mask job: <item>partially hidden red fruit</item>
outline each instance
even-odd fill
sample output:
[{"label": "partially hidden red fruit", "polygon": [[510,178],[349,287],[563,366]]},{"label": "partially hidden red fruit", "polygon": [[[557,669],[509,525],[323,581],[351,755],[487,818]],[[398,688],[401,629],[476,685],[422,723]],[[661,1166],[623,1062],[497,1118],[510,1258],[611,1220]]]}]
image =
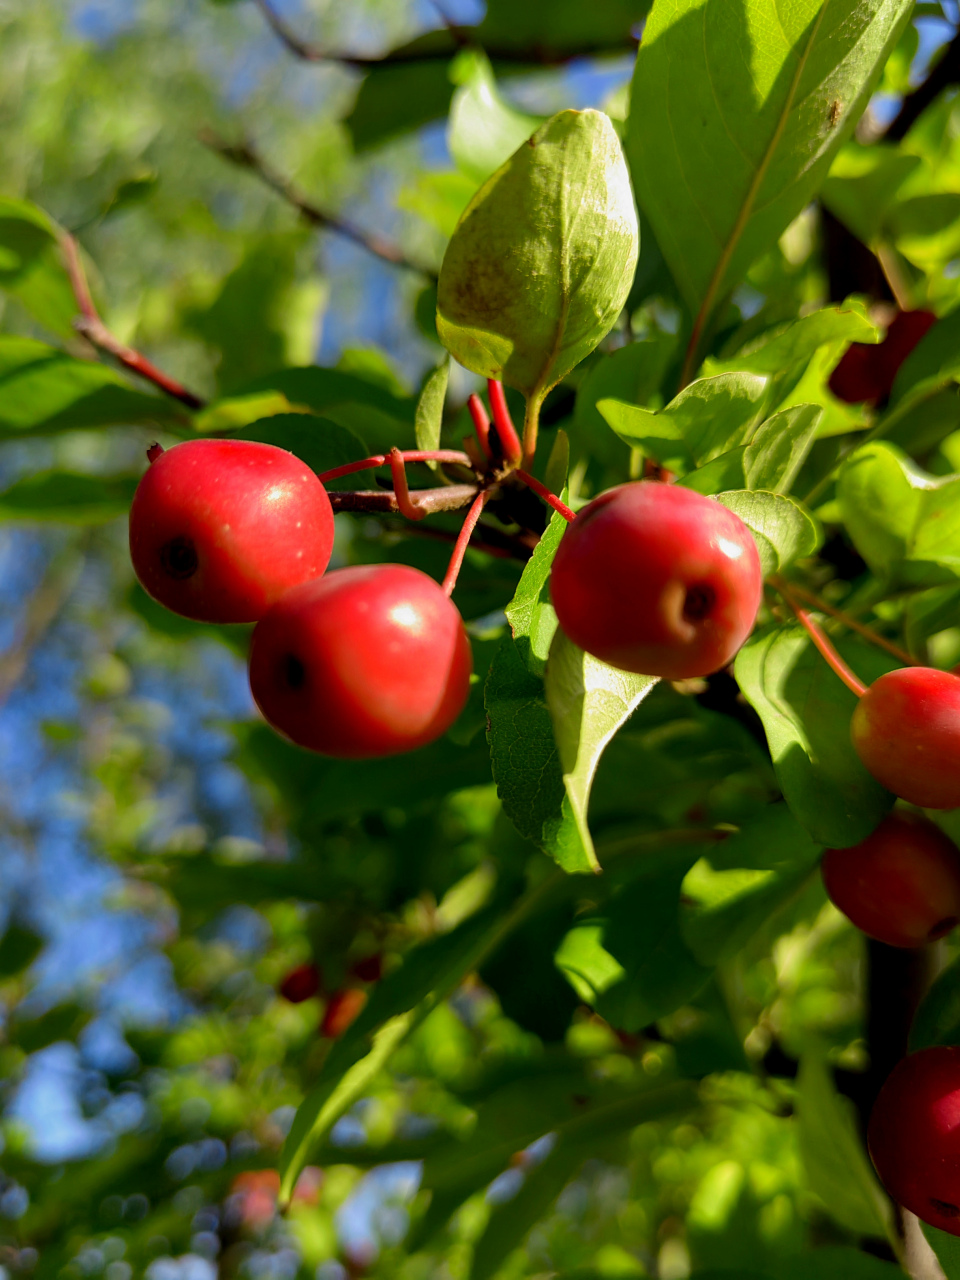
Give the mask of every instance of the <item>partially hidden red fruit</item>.
[{"label": "partially hidden red fruit", "polygon": [[307,963],[297,967],[289,972],[280,984],[279,991],[282,996],[292,1003],[299,1003],[309,999],[318,994],[321,985],[320,972],[316,965],[311,963]]},{"label": "partially hidden red fruit", "polygon": [[899,311],[889,325],[885,339],[879,344],[854,343],[849,346],[831,375],[829,385],[831,392],[840,400],[850,403],[867,402],[876,403],[887,398],[891,391],[899,369],[907,357],[936,322],[937,317],[930,310]]},{"label": "partially hidden red fruit", "polygon": [[899,811],[889,814],[865,840],[848,848],[826,850],[822,864],[823,881],[830,899],[863,933],[892,947],[916,948],[943,936],[960,921],[960,850],[936,825],[920,815]]},{"label": "partially hidden red fruit", "polygon": [[130,547],[134,570],[147,593],[174,612],[195,620],[219,623],[254,622],[289,588],[321,575],[327,566],[333,545],[334,523],[330,501],[318,477],[294,455],[275,446],[247,441],[205,439],[184,442],[154,456],[136,491],[130,513]]},{"label": "partially hidden red fruit", "polygon": [[269,724],[299,745],[330,756],[353,758],[384,756],[421,747],[439,737],[453,724],[467,700],[472,665],[471,650],[459,612],[434,579],[413,568],[395,563],[337,570],[293,589],[268,611],[253,632],[250,660],[250,683],[254,698]]},{"label": "partially hidden red fruit", "polygon": [[960,1048],[937,1046],[914,1053],[900,1061],[884,1084],[873,1108],[868,1129],[868,1144],[871,1157],[886,1190],[897,1202],[926,1222],[954,1235],[960,1235]]},{"label": "partially hidden red fruit", "polygon": [[858,702],[850,725],[853,744],[867,770],[892,793],[917,806],[936,809],[950,809],[960,806],[960,676],[934,668],[906,667],[886,673],[872,684]]},{"label": "partially hidden red fruit", "polygon": [[357,988],[346,988],[332,994],[328,1002],[320,1027],[321,1034],[329,1038],[339,1038],[357,1018],[367,1002],[367,992]]},{"label": "partially hidden red fruit", "polygon": [[382,978],[383,958],[381,954],[375,954],[357,961],[352,967],[351,974],[362,981],[370,983],[378,982]]},{"label": "partially hidden red fruit", "polygon": [[628,671],[673,679],[704,676],[728,664],[753,628],[762,595],[762,570],[753,536],[739,517],[717,502],[686,488],[655,482],[633,482],[603,493],[586,506],[567,528],[555,558],[551,575],[551,596],[562,629],[574,643],[609,664]]}]

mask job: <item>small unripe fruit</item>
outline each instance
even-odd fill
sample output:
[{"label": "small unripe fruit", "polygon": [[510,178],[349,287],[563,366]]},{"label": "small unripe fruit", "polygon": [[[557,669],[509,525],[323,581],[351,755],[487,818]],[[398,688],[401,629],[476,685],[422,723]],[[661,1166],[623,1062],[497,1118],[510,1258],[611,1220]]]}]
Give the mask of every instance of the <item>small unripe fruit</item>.
[{"label": "small unripe fruit", "polygon": [[866,839],[853,847],[826,850],[822,865],[823,880],[830,899],[863,933],[890,946],[916,948],[943,936],[960,921],[960,850],[936,825],[920,815],[898,811],[888,815]]},{"label": "small unripe fruit", "polygon": [[952,673],[928,667],[906,667],[889,672],[877,679],[859,700],[851,722],[852,743],[866,768],[881,784],[906,801],[924,808],[949,809],[960,806],[960,677]]},{"label": "small unripe fruit", "polygon": [[420,748],[445,733],[463,709],[469,690],[472,655],[459,612],[436,582],[418,570],[403,565],[385,564],[338,570],[293,589],[268,611],[253,633],[250,660],[250,683],[254,698],[268,723],[300,746],[342,759],[383,756]]},{"label": "small unripe fruit", "polygon": [[307,1000],[318,994],[321,984],[320,973],[316,965],[307,963],[297,967],[288,973],[280,985],[279,992],[284,998],[292,1003],[299,1003]]},{"label": "small unripe fruit", "polygon": [[883,1085],[873,1109],[868,1128],[868,1146],[873,1163],[887,1191],[900,1204],[926,1222],[954,1235],[960,1235],[960,1048],[937,1046],[914,1053],[900,1061]]},{"label": "small unripe fruit", "polygon": [[330,501],[318,477],[294,455],[274,446],[255,442],[205,439],[184,442],[154,456],[136,491],[130,513],[130,552],[135,571],[146,592],[175,613],[196,620],[219,623],[254,622],[291,587],[320,576],[327,566],[333,545],[334,523]]},{"label": "small unripe fruit", "polygon": [[729,663],[753,628],[762,595],[762,572],[755,542],[747,526],[722,504],[686,488],[654,482],[634,482],[601,494],[579,513],[563,535],[551,572],[551,595],[561,627],[575,645],[622,670],[674,679],[707,675]]}]

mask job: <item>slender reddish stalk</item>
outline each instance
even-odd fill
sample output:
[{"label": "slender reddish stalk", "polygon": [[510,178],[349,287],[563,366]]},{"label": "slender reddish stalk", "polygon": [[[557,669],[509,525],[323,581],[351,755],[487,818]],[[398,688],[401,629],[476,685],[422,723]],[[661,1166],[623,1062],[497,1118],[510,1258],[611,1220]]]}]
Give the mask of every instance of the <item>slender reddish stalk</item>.
[{"label": "slender reddish stalk", "polygon": [[[828,614],[836,619],[871,643],[885,650],[906,665],[915,665],[915,660],[908,652],[861,622],[851,615],[819,598],[816,594],[795,583],[790,583],[787,589],[792,594],[805,600],[820,611]],[[770,581],[779,592],[784,581],[778,577],[771,577]]]},{"label": "slender reddish stalk", "polygon": [[832,670],[858,698],[867,692],[867,687],[856,675],[840,656],[826,635],[807,610],[802,607],[782,584],[778,584],[776,588],[790,607],[818,650]]},{"label": "slender reddish stalk", "polygon": [[494,379],[488,379],[487,384],[494,424],[505,461],[518,464],[523,454],[523,448],[509,412],[502,383]]},{"label": "slender reddish stalk", "polygon": [[472,503],[456,541],[442,586],[445,593],[450,596],[454,590],[462,564],[466,549],[486,502],[490,495],[489,489],[480,492]]},{"label": "slender reddish stalk", "polygon": [[490,460],[492,456],[489,438],[490,420],[485,408],[478,394],[472,394],[468,399],[467,404],[481,448],[486,459]]},{"label": "slender reddish stalk", "polygon": [[[393,450],[398,453],[404,462],[419,462],[434,461],[461,465],[472,467],[471,460],[465,452],[454,450],[437,450],[433,451],[413,450],[403,451]],[[319,480],[324,483],[353,473],[386,465],[390,460],[390,454],[379,454],[360,461],[342,465],[318,475]]]},{"label": "slender reddish stalk", "polygon": [[396,496],[398,508],[402,515],[411,520],[419,520],[424,518],[427,513],[422,507],[415,506],[411,500],[405,472],[404,457],[400,450],[395,447],[390,451],[389,458],[394,490]]},{"label": "slender reddish stalk", "polygon": [[194,410],[203,408],[204,401],[161,370],[140,353],[120,342],[105,326],[97,311],[89,289],[76,240],[65,231],[61,231],[59,241],[69,279],[80,314],[74,322],[74,327],[95,346],[111,355],[125,368],[150,382],[167,395]]},{"label": "slender reddish stalk", "polygon": [[517,468],[513,473],[534,492],[565,518],[569,523],[576,519],[576,514],[544,485],[529,473],[524,470]]}]

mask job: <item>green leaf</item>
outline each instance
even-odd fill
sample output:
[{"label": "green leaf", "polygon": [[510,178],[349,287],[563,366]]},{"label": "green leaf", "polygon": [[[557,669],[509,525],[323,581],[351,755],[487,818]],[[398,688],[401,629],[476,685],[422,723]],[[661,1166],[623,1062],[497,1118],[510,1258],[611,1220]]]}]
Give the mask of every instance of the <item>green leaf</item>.
[{"label": "green leaf", "polygon": [[478,185],[491,176],[544,122],[544,117],[529,115],[513,107],[500,96],[489,60],[479,51],[469,50],[458,56],[451,69],[451,76],[460,86],[455,92],[451,103],[447,137],[448,148],[455,164]]},{"label": "green leaf", "polygon": [[483,185],[462,216],[444,257],[438,288],[438,332],[443,343],[461,364],[487,378],[498,378],[537,401],[597,346],[616,321],[629,292],[638,253],[638,228],[629,179],[619,140],[609,119],[599,111],[564,111],[551,118]]},{"label": "green leaf", "polygon": [[[817,841],[832,847],[848,847],[867,837],[893,804],[893,797],[867,772],[851,744],[849,726],[857,697],[834,675],[800,626],[775,628],[755,633],[739,653],[735,665],[736,678],[744,695],[762,719],[780,788],[793,813]],[[853,640],[834,641],[842,656],[867,684],[897,665],[872,646]]]},{"label": "green leaf", "polygon": [[[230,436],[235,439],[258,441],[285,449],[299,457],[306,465],[319,474],[350,462],[358,461],[369,456],[369,451],[364,441],[354,432],[326,418],[300,413],[279,413],[251,423]],[[327,483],[330,488],[355,488],[356,475]]]},{"label": "green leaf", "polygon": [[912,10],[912,0],[799,0],[786,11],[773,0],[662,0],[654,7],[645,29],[634,76],[627,145],[638,198],[692,315],[710,316],[759,255],[771,246],[817,191],[841,143],[850,135]]},{"label": "green leaf", "polygon": [[861,1235],[890,1236],[893,1231],[890,1203],[877,1180],[857,1130],[851,1103],[837,1094],[825,1054],[819,1046],[812,1046],[802,1056],[798,1082],[799,1141],[809,1186],[817,1196],[830,1216],[847,1229]]},{"label": "green leaf", "polygon": [[52,219],[36,206],[21,200],[0,197],[0,288],[18,299],[31,316],[53,334],[65,339],[77,337],[72,322],[79,309],[62,258],[59,245],[60,231]]},{"label": "green leaf", "polygon": [[771,417],[759,427],[745,450],[743,460],[746,488],[753,490],[765,490],[780,494],[788,493],[815,440],[823,411],[820,405],[804,404],[794,406]]},{"label": "green leaf", "polygon": [[0,941],[0,978],[7,979],[25,970],[39,954],[44,944],[43,938],[32,930],[14,922],[8,926]]},{"label": "green leaf", "polygon": [[918,586],[931,586],[954,581],[960,576],[960,476],[934,477],[920,470],[902,450],[886,442],[877,441],[864,446],[849,458],[839,473],[837,495],[843,517],[854,545],[876,574],[886,582]]},{"label": "green leaf", "polygon": [[504,811],[521,833],[542,847],[556,827],[565,795],[563,779],[542,679],[551,642],[557,625],[548,590],[549,569],[566,524],[556,512],[525,569],[516,593],[506,612],[513,634],[504,637],[488,673],[485,692],[491,765]]},{"label": "green leaf", "polygon": [[939,974],[924,996],[915,1015],[910,1029],[909,1048],[912,1052],[935,1045],[960,1045],[960,961],[955,960]]},{"label": "green leaf", "polygon": [[922,163],[919,156],[908,154],[893,144],[879,141],[866,145],[851,141],[838,152],[822,188],[821,197],[827,208],[856,236],[866,244],[874,244],[882,230],[887,212],[897,199],[898,191]]},{"label": "green leaf", "polygon": [[700,963],[712,966],[735,955],[756,933],[772,913],[789,901],[806,881],[819,859],[822,847],[813,841],[785,804],[773,804],[746,821],[738,832],[708,851],[688,872],[682,886],[681,930],[683,938]]},{"label": "green leaf", "polygon": [[759,420],[767,385],[766,376],[736,372],[698,380],[688,385],[663,409],[657,412],[610,400],[599,400],[597,409],[617,434],[630,445],[640,447],[665,466],[676,459],[705,463],[746,442]]},{"label": "green leaf", "polygon": [[818,524],[802,505],[792,498],[761,491],[740,491],[719,494],[717,500],[737,515],[750,529],[756,540],[765,577],[780,571],[796,560],[814,554],[821,540]]},{"label": "green leaf", "polygon": [[25,477],[0,494],[0,519],[34,520],[84,525],[104,523],[127,514],[138,482],[138,477],[125,476],[105,477],[48,470]]},{"label": "green leaf", "polygon": [[777,1280],[903,1280],[904,1271],[897,1265],[874,1257],[856,1248],[829,1247],[816,1249],[778,1262]]},{"label": "green leaf", "polygon": [[[443,412],[450,372],[450,359],[448,355],[426,378],[417,404],[415,418],[415,429],[417,449],[434,451],[439,448],[442,426]],[[430,463],[432,468],[436,469],[436,463]]]},{"label": "green leaf", "polygon": [[891,417],[905,408],[960,379],[960,308],[941,318],[928,331],[900,367],[891,392]]},{"label": "green leaf", "polygon": [[[670,335],[660,335],[641,341],[630,343],[612,352],[599,355],[591,365],[577,390],[573,428],[582,430],[586,440],[586,452],[596,454],[610,438],[607,423],[596,408],[600,400],[613,400],[641,406],[648,405],[657,394],[677,345],[676,338]],[[653,406],[659,407],[659,396]]]},{"label": "green leaf", "polygon": [[133,390],[119,374],[102,364],[77,359],[35,340],[0,336],[0,439],[52,433],[74,429],[136,423],[163,424],[187,423],[189,419],[186,409],[169,399]]},{"label": "green leaf", "polygon": [[924,1235],[937,1257],[946,1280],[960,1280],[960,1239],[926,1223],[921,1223]]},{"label": "green leaf", "polygon": [[608,743],[658,681],[657,677],[631,674],[610,666],[579,649],[558,629],[552,642],[544,685],[565,785],[564,819],[548,849],[567,872],[600,871],[587,821],[590,792],[599,762]]},{"label": "green leaf", "polygon": [[355,150],[359,152],[378,146],[389,139],[418,128],[422,125],[446,115],[453,91],[446,62],[438,59],[414,59],[375,67],[363,80],[351,111],[344,122],[352,137]]}]

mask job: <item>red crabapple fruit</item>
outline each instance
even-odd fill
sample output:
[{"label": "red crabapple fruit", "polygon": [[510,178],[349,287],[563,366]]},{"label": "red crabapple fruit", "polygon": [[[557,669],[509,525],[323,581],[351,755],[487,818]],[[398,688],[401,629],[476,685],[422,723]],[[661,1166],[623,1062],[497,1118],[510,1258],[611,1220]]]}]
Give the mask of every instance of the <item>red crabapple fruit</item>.
[{"label": "red crabapple fruit", "polygon": [[937,1046],[915,1052],[900,1061],[885,1082],[877,1098],[868,1126],[868,1144],[871,1157],[885,1188],[896,1201],[924,1221],[950,1234],[960,1235],[960,1048]]},{"label": "red crabapple fruit", "polygon": [[936,322],[937,316],[928,310],[921,309],[910,311],[899,311],[889,325],[886,336],[880,344],[851,343],[831,375],[828,387],[838,399],[850,403],[865,401],[875,404],[889,397],[898,372],[907,357]]},{"label": "red crabapple fruit", "polygon": [[854,747],[868,771],[885,787],[903,799],[918,806],[935,809],[950,809],[960,806],[960,676],[934,668],[908,667],[890,671],[874,682],[860,698],[851,721],[851,734]]},{"label": "red crabapple fruit", "polygon": [[870,937],[894,947],[918,948],[943,936],[960,921],[960,850],[934,823],[917,814],[898,810],[888,815],[868,837],[853,847],[827,850],[822,861],[822,877],[830,900],[863,932]]},{"label": "red crabapple fruit", "polygon": [[292,1003],[300,1003],[311,998],[319,993],[321,986],[321,975],[317,966],[312,963],[305,963],[291,970],[282,981],[279,987],[279,993],[287,1000]]},{"label": "red crabapple fruit", "polygon": [[413,750],[438,738],[453,724],[467,700],[472,666],[471,649],[458,611],[436,581],[414,568],[395,563],[340,569],[291,590],[265,614],[253,633],[250,660],[250,683],[254,698],[268,723],[295,743],[314,751],[341,758],[369,758]]},{"label": "red crabapple fruit", "polygon": [[367,993],[360,988],[345,988],[332,994],[327,1004],[320,1026],[320,1034],[331,1039],[339,1038],[357,1018],[367,1003]]},{"label": "red crabapple fruit", "polygon": [[318,477],[293,454],[271,445],[248,441],[203,439],[184,442],[156,455],[137,488],[130,511],[130,549],[135,573],[148,594],[174,612],[195,620],[219,623],[254,622],[290,588],[323,574],[332,550],[334,527],[331,503]]},{"label": "red crabapple fruit", "polygon": [[591,501],[568,526],[555,558],[551,575],[551,596],[562,629],[574,643],[609,664],[628,671],[673,679],[705,676],[729,663],[752,629],[762,597],[762,571],[754,538],[739,517],[716,501],[685,488],[656,482],[634,482],[611,489]]}]

